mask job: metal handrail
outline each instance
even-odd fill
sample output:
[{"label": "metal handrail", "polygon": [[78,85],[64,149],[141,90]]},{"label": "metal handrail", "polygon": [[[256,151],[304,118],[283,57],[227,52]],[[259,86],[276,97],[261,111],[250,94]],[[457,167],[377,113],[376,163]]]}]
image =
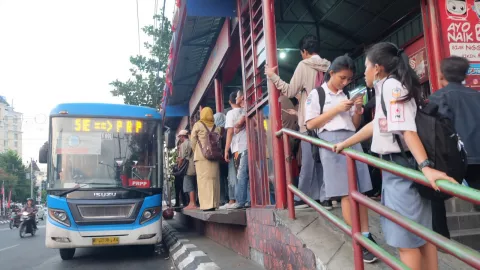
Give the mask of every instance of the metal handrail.
[{"label": "metal handrail", "polygon": [[[473,267],[480,269],[480,253],[464,245],[446,238],[378,203],[359,193],[357,188],[355,160],[362,162],[429,187],[431,187],[430,183],[421,172],[398,165],[367,154],[346,148],[340,153],[347,157],[349,193],[352,204],[352,228],[339,218],[330,213],[295,187],[292,183],[290,161],[291,153],[288,140],[289,136],[308,142],[328,150],[332,151],[334,145],[323,140],[305,135],[289,129],[284,128],[276,133],[277,137],[283,136],[284,148],[286,154],[287,188],[287,203],[290,218],[295,219],[295,211],[293,203],[293,194],[296,195],[339,228],[353,238],[355,263],[356,269],[364,269],[361,250],[362,245],[394,269],[406,269],[405,265],[386,251],[361,235],[359,216],[359,203],[365,206],[433,244]],[[480,191],[462,185],[454,184],[446,180],[440,180],[436,182],[441,191],[456,197],[475,203],[480,205]]]}]

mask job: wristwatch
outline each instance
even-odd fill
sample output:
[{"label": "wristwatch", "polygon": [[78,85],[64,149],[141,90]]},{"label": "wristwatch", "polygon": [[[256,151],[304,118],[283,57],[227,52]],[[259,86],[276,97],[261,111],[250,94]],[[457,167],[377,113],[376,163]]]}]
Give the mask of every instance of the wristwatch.
[{"label": "wristwatch", "polygon": [[434,165],[434,163],[428,159],[426,159],[426,160],[422,162],[419,164],[418,165],[419,170],[423,170],[423,168],[428,167],[432,168]]}]

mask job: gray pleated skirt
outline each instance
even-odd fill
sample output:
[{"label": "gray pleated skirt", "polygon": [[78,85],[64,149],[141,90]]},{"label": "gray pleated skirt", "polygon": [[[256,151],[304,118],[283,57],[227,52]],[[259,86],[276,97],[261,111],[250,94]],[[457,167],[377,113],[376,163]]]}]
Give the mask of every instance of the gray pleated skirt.
[{"label": "gray pleated skirt", "polygon": [[[340,154],[337,154],[326,149],[320,148],[320,156],[323,169],[323,175],[326,197],[328,198],[348,196],[348,179],[346,157]],[[366,164],[360,162],[356,162],[358,191],[362,193],[372,190],[372,185],[368,167]],[[318,134],[319,138],[334,144],[344,141],[356,133],[352,131],[341,130],[337,131],[324,131]],[[356,144],[351,148],[360,152],[364,152],[360,144]]]},{"label": "gray pleated skirt", "polygon": [[[432,217],[431,202],[425,199],[420,196],[412,181],[392,174],[386,171],[382,171],[382,204],[413,221],[422,225],[431,230],[432,228]],[[382,216],[381,221],[382,230],[387,244],[393,247],[400,248],[417,248],[424,245],[426,241],[386,218]],[[411,167],[408,161],[402,157],[397,155],[389,156],[383,156],[384,159],[405,167]],[[411,160],[409,162],[415,162]]]}]

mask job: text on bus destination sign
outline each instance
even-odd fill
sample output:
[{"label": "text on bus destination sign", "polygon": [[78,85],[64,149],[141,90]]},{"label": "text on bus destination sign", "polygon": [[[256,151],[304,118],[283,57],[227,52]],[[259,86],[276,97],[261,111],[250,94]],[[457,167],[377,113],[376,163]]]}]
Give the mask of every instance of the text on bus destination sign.
[{"label": "text on bus destination sign", "polygon": [[114,119],[103,119],[81,118],[76,118],[74,122],[74,130],[78,132],[97,132],[101,131],[106,132],[113,132],[117,133],[121,132],[126,133],[141,133],[142,131],[143,125],[142,121],[136,120]]}]

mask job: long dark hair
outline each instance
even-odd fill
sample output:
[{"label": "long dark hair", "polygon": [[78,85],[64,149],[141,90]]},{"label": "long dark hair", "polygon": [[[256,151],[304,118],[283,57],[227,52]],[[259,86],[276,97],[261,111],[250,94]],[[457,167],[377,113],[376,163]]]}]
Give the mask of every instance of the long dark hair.
[{"label": "long dark hair", "polygon": [[355,75],[355,64],[353,60],[347,55],[349,54],[345,54],[334,59],[324,77],[324,81],[327,82],[329,81],[331,77],[330,72],[332,71],[335,73],[339,72],[343,70],[349,70],[353,72]]},{"label": "long dark hair", "polygon": [[394,44],[386,42],[381,42],[374,45],[368,50],[366,55],[369,61],[373,64],[377,64],[384,67],[386,73],[392,76],[401,82],[403,86],[407,89],[408,93],[406,96],[402,97],[401,101],[404,102],[411,100],[412,98],[417,102],[421,102],[421,85],[418,76],[410,66],[409,64],[409,60],[405,53]]}]

